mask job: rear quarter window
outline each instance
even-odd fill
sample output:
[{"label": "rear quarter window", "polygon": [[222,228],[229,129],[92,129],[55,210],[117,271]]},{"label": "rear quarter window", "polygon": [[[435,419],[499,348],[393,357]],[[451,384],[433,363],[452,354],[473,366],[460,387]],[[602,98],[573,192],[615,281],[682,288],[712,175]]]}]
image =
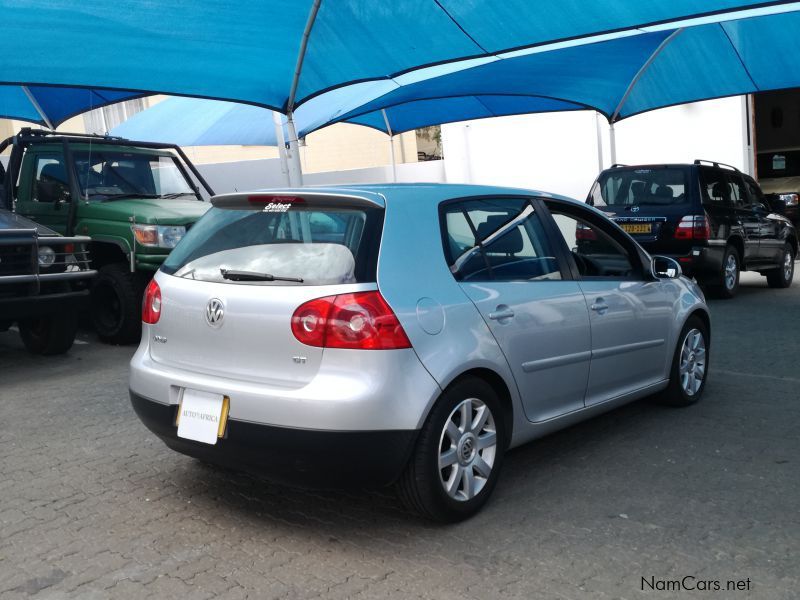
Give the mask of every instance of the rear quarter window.
[{"label": "rear quarter window", "polygon": [[[266,212],[262,210],[214,207],[194,225],[164,263],[161,271],[174,276],[210,282],[267,285],[329,285],[374,282],[383,211],[379,209],[351,208],[293,208],[286,212]],[[233,282],[223,276],[222,269],[298,279],[303,281]]]}]

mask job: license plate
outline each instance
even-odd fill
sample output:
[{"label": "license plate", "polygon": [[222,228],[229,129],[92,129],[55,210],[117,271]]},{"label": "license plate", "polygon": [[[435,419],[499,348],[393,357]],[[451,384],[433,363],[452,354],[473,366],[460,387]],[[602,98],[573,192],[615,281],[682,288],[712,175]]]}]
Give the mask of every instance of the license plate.
[{"label": "license plate", "polygon": [[648,223],[622,223],[621,226],[623,230],[631,234],[647,234],[651,233],[652,229],[652,224]]},{"label": "license plate", "polygon": [[213,445],[224,433],[229,407],[229,400],[227,396],[189,389],[184,389],[179,407],[177,422],[178,428],[177,433],[179,437]]}]

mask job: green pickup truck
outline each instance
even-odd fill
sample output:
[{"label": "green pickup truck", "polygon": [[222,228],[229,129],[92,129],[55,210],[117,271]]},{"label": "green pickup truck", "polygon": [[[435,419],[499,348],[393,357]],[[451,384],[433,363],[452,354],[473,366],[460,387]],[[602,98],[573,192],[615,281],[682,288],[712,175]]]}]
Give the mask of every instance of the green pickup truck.
[{"label": "green pickup truck", "polygon": [[0,204],[61,234],[92,237],[89,252],[93,268],[98,272],[91,289],[91,315],[97,333],[105,342],[121,344],[137,341],[141,333],[141,298],[148,281],[185,233],[211,206],[203,200],[200,185],[209,197],[214,192],[178,146],[138,142],[104,136],[57,133],[27,128],[0,144],[0,153],[10,146],[12,150],[5,173],[0,175],[4,183],[0,196]]}]

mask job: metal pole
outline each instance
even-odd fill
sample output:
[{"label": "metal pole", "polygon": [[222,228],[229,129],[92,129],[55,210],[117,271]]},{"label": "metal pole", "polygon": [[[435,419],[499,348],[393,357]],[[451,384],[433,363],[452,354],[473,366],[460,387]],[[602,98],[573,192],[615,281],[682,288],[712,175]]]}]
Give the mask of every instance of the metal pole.
[{"label": "metal pole", "polygon": [[30,91],[28,86],[21,86],[23,91],[47,127],[51,130],[55,130],[55,128],[50,120],[43,110],[41,106]]},{"label": "metal pole", "polygon": [[385,109],[381,109],[381,113],[382,113],[389,137],[390,152],[391,156],[393,182],[396,183],[397,181],[397,175],[395,154],[393,134]]},{"label": "metal pole", "polygon": [[292,110],[287,113],[288,145],[287,162],[290,186],[295,187],[300,187],[303,185],[302,170],[299,153],[298,139]]},{"label": "metal pole", "polygon": [[598,173],[603,171],[604,165],[603,156],[603,152],[602,133],[600,125],[600,114],[595,111],[596,136],[597,146],[598,167],[599,167]]},{"label": "metal pole", "polygon": [[611,165],[617,164],[616,140],[615,129],[615,125],[613,121],[609,123],[610,154]]},{"label": "metal pole", "polygon": [[285,177],[287,186],[291,187],[292,184],[289,175],[286,152],[285,139],[283,133],[283,125],[282,125],[280,113],[272,111],[274,127],[275,127],[276,141],[278,149],[282,175]]}]

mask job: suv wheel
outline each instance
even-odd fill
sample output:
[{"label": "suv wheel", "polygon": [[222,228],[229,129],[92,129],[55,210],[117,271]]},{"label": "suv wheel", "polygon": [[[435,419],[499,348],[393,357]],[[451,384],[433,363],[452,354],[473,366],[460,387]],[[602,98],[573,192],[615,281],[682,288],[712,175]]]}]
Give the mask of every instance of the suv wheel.
[{"label": "suv wheel", "polygon": [[792,282],[794,273],[794,262],[795,258],[792,246],[786,243],[780,265],[777,269],[770,270],[766,274],[768,285],[772,288],[786,288],[790,286]]},{"label": "suv wheel", "polygon": [[471,377],[457,382],[445,391],[435,405],[419,435],[416,447],[398,483],[400,497],[408,507],[428,518],[444,522],[453,522],[465,519],[476,513],[486,502],[494,489],[502,463],[506,439],[503,409],[493,388],[483,380]]},{"label": "suv wheel", "polygon": [[138,341],[141,335],[141,304],[146,279],[137,273],[131,273],[127,265],[120,263],[106,265],[101,268],[92,288],[91,299],[93,324],[98,335],[104,342],[115,344],[126,344]]},{"label": "suv wheel", "polygon": [[72,347],[77,331],[78,323],[76,310],[69,310],[64,312],[35,318],[20,320],[18,324],[21,338],[27,350],[33,354],[48,355],[53,355],[65,353]]},{"label": "suv wheel", "polygon": [[673,359],[668,387],[662,393],[660,399],[661,403],[672,406],[686,406],[696,403],[701,397],[705,387],[708,372],[709,358],[708,330],[705,324],[700,318],[693,316],[688,319],[681,332]]},{"label": "suv wheel", "polygon": [[738,291],[740,276],[740,259],[739,254],[735,247],[731,246],[727,246],[723,257],[722,268],[720,275],[721,280],[718,285],[715,285],[713,289],[717,296],[724,299],[730,299],[734,297]]}]

